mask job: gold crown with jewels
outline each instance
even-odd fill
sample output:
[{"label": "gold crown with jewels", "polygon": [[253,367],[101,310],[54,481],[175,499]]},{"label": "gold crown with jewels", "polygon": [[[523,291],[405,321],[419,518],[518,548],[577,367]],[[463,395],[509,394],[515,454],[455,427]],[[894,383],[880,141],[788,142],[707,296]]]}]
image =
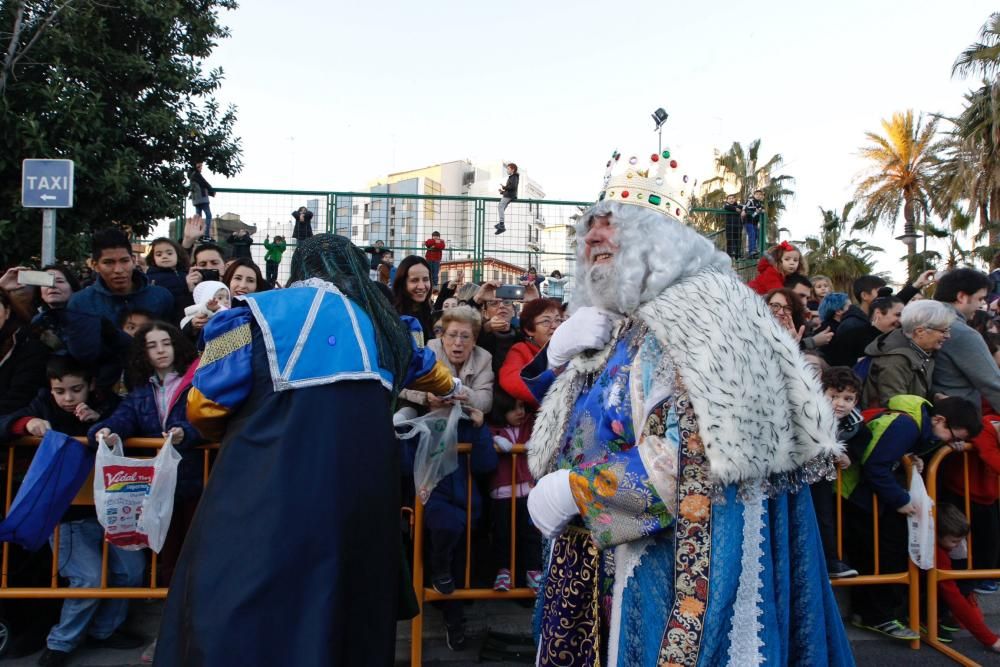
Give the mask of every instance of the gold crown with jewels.
[{"label": "gold crown with jewels", "polygon": [[650,208],[680,220],[686,218],[688,214],[686,203],[690,188],[688,175],[678,174],[678,161],[672,157],[669,149],[650,155],[648,164],[640,166],[638,157],[631,156],[623,166],[619,166],[621,155],[618,151],[614,152],[608,162],[604,180],[604,186],[597,201],[610,200]]}]

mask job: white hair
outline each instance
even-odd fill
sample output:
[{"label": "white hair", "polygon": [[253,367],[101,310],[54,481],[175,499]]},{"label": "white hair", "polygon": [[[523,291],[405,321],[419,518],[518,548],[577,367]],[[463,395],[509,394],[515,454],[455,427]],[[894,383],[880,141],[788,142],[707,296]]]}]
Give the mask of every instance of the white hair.
[{"label": "white hair", "polygon": [[954,311],[944,304],[933,300],[921,300],[908,303],[903,309],[900,318],[900,322],[903,333],[910,338],[919,327],[944,330],[950,328],[955,318]]},{"label": "white hair", "polygon": [[[693,229],[674,218],[645,207],[609,201],[596,204],[583,213],[576,225],[577,247],[578,286],[573,295],[573,308],[593,305],[611,308],[625,314],[632,313],[640,304],[650,301],[678,280],[708,269],[731,271],[731,259],[715,247],[713,243]],[[615,242],[619,247],[612,266],[597,265],[587,268],[583,238],[589,230],[594,217],[610,216],[610,223],[616,230]]]}]

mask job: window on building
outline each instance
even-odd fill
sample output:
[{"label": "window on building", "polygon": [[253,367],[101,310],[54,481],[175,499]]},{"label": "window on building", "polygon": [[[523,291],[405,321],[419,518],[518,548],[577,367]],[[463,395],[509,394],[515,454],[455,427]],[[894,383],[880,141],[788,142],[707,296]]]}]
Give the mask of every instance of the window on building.
[{"label": "window on building", "polygon": [[493,280],[500,280],[500,274],[499,270],[494,269],[493,272]]},{"label": "window on building", "polygon": [[354,239],[358,236],[359,230],[358,226],[352,226],[352,230],[351,235]]},{"label": "window on building", "polygon": [[365,219],[369,219],[370,217],[369,204],[365,203],[367,204],[364,204],[363,217]]},{"label": "window on building", "polygon": [[357,215],[359,211],[359,206],[357,205],[353,205],[352,208],[352,213],[353,215]]},{"label": "window on building", "polygon": [[447,283],[449,280],[449,271],[445,270],[440,272],[439,279],[439,283],[444,284],[442,283]]}]

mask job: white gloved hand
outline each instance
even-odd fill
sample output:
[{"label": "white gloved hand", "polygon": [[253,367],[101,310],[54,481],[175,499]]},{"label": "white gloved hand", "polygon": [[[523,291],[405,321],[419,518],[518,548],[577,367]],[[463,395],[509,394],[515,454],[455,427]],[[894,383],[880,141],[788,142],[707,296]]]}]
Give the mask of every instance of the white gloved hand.
[{"label": "white gloved hand", "polygon": [[499,435],[495,435],[493,439],[494,444],[501,450],[505,453],[511,452],[514,445],[510,440],[505,437]]},{"label": "white gloved hand", "polygon": [[579,308],[569,319],[557,328],[546,348],[549,368],[557,368],[565,364],[578,354],[585,351],[602,349],[611,338],[613,326],[619,317],[607,310],[589,306]]},{"label": "white gloved hand", "polygon": [[530,491],[527,504],[530,516],[535,527],[547,538],[551,539],[561,534],[569,523],[579,512],[570,487],[569,476],[570,470],[562,469],[546,475],[540,479],[535,487]]}]

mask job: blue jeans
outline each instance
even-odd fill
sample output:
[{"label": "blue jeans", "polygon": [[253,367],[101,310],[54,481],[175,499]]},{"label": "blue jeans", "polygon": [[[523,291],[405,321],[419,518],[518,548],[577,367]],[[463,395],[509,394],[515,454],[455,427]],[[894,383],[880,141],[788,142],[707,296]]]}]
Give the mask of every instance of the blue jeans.
[{"label": "blue jeans", "polygon": [[[107,638],[126,620],[128,600],[66,599],[63,604],[59,622],[51,630],[47,639],[48,649],[69,652],[78,646],[86,633],[98,639]],[[58,555],[59,574],[68,579],[72,588],[99,587],[101,583],[103,530],[95,517],[59,524],[60,537]],[[142,584],[146,561],[145,551],[127,551],[110,545],[108,561],[108,582],[110,586],[136,587]],[[50,547],[54,540],[50,537]]]},{"label": "blue jeans", "polygon": [[205,220],[205,226],[204,237],[211,237],[211,232],[212,214],[209,202],[199,204],[195,204],[196,214],[201,215]]},{"label": "blue jeans", "polygon": [[757,244],[758,236],[757,238],[758,231],[757,222],[753,223],[744,223],[744,227],[747,235],[747,253],[750,254],[760,252]]},{"label": "blue jeans", "polygon": [[440,261],[432,261],[428,260],[428,264],[430,268],[431,278],[431,282],[432,286],[438,286],[440,267]]}]

